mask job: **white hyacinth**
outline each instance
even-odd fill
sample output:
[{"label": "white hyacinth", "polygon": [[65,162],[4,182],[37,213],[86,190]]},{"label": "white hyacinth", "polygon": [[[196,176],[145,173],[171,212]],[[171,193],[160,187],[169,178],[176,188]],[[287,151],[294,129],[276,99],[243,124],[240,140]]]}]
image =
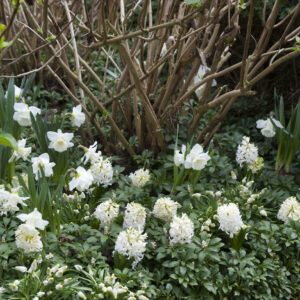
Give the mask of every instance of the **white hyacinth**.
[{"label": "white hyacinth", "polygon": [[108,200],[98,205],[94,213],[95,218],[96,218],[101,222],[101,226],[103,226],[110,225],[117,216],[118,218],[119,212],[119,205],[111,200],[111,199]]},{"label": "white hyacinth", "polygon": [[47,136],[50,141],[49,148],[52,149],[53,149],[58,152],[63,152],[74,145],[71,141],[74,135],[73,133],[64,133],[60,130],[59,128],[57,132],[49,131],[47,132]]},{"label": "white hyacinth", "polygon": [[[194,85],[198,84],[199,82],[203,80],[204,76],[211,70],[209,67],[202,65],[201,64],[196,75],[194,78]],[[203,84],[199,87],[197,88],[195,92],[196,92],[198,98],[200,98],[201,95],[206,85],[206,84],[207,83]],[[213,79],[212,83],[212,87],[213,87],[217,85],[217,83],[215,79]]]},{"label": "white hyacinth", "polygon": [[41,113],[41,111],[39,108],[32,106],[29,107],[27,104],[23,103],[15,103],[14,106],[14,112],[15,110],[13,117],[14,120],[17,121],[20,126],[30,126],[31,124],[30,112],[31,114],[32,112],[33,117],[36,117],[36,115]]},{"label": "white hyacinth", "polygon": [[241,217],[239,209],[236,204],[232,203],[228,203],[218,207],[217,212],[218,219],[220,224],[220,229],[230,235],[231,238],[240,231],[240,230],[244,225],[244,224]]},{"label": "white hyacinth", "polygon": [[276,132],[273,124],[272,123],[272,122],[273,121],[277,128],[283,128],[282,124],[277,120],[272,118],[272,120],[269,118],[266,120],[258,120],[256,123],[256,127],[261,130],[262,135],[266,137],[271,138],[275,136]]},{"label": "white hyacinth", "polygon": [[165,221],[170,222],[177,212],[177,208],[180,207],[180,204],[170,199],[172,198],[168,197],[162,197],[164,198],[159,198],[156,202],[153,209],[153,215],[158,218]]},{"label": "white hyacinth", "polygon": [[21,214],[17,216],[22,222],[27,222],[24,224],[27,224],[35,228],[37,228],[43,230],[44,230],[45,226],[47,226],[49,222],[42,219],[42,214],[35,208],[31,213],[27,214]]},{"label": "white hyacinth", "polygon": [[99,159],[92,163],[90,169],[92,174],[94,178],[94,182],[98,185],[102,184],[105,188],[106,187],[112,184],[113,174],[113,168],[111,163],[109,159],[105,159],[101,156]]},{"label": "white hyacinth", "polygon": [[25,161],[30,154],[32,149],[31,147],[25,147],[26,141],[26,139],[22,139],[18,141],[18,149],[14,151],[12,155],[9,160],[9,163],[19,159],[20,158],[21,158]]},{"label": "white hyacinth", "polygon": [[145,209],[141,204],[132,202],[127,204],[124,217],[123,227],[126,228],[133,227],[134,229],[143,231],[144,229],[146,217],[146,213]]},{"label": "white hyacinth", "polygon": [[141,234],[143,233],[139,230],[135,230],[135,229],[131,227],[124,231],[120,232],[117,238],[115,246],[115,251],[124,256],[128,257],[129,259],[134,258],[134,263],[133,261],[132,267],[134,268],[138,262],[142,260],[144,253],[146,249],[146,242],[147,234]]},{"label": "white hyacinth", "polygon": [[178,243],[182,244],[186,243],[190,243],[194,234],[194,225],[192,221],[190,220],[186,214],[184,214],[180,217],[176,216],[174,216],[172,221],[170,225],[170,232],[169,230],[170,237],[170,241],[173,243]]},{"label": "white hyacinth", "polygon": [[85,119],[85,115],[82,111],[82,107],[81,105],[77,105],[77,106],[73,108],[71,116],[71,122],[72,126],[79,127],[84,123]]},{"label": "white hyacinth", "polygon": [[69,187],[70,191],[71,191],[76,188],[77,190],[82,192],[83,191],[87,190],[92,184],[94,179],[92,174],[90,170],[86,171],[83,167],[79,166],[80,167],[77,167],[75,176],[69,183]]},{"label": "white hyacinth", "polygon": [[286,224],[288,224],[288,219],[290,218],[294,220],[299,222],[300,220],[300,203],[297,201],[295,197],[289,197],[282,203],[277,215],[278,219],[282,220]]},{"label": "white hyacinth", "polygon": [[148,181],[149,181],[151,176],[150,175],[150,171],[147,169],[142,169],[144,168],[136,170],[133,174],[132,172],[129,176],[130,180],[131,179],[133,186],[135,186],[141,188],[145,186]]},{"label": "white hyacinth", "polygon": [[16,242],[17,248],[23,249],[25,253],[36,252],[42,251],[43,245],[40,238],[39,232],[32,226],[28,224],[20,224],[18,228],[15,233],[16,238]]},{"label": "white hyacinth", "polygon": [[174,162],[177,167],[183,164],[184,164],[186,148],[186,145],[182,145],[181,149],[181,153],[179,150],[175,150],[174,158]]},{"label": "white hyacinth", "polygon": [[29,199],[29,197],[21,197],[15,193],[11,193],[7,191],[3,188],[0,188],[0,216],[3,215],[7,215],[8,212],[12,212],[19,211],[19,209],[18,205],[20,204],[26,206],[26,204],[22,201]]},{"label": "white hyacinth", "polygon": [[45,177],[49,177],[53,175],[53,168],[56,164],[54,162],[50,162],[49,154],[47,153],[45,153],[41,155],[32,159],[32,164],[33,172],[35,175],[35,179],[38,180],[38,178],[42,176],[41,168],[42,169],[43,169],[45,176]]},{"label": "white hyacinth", "polygon": [[250,138],[245,136],[244,135],[242,142],[238,147],[236,155],[236,160],[240,166],[241,168],[244,163],[249,164],[249,165],[258,160],[258,150],[256,146],[254,144],[250,143]]},{"label": "white hyacinth", "polygon": [[203,152],[203,149],[201,145],[197,144],[195,144],[191,150],[187,155],[184,164],[186,169],[190,169],[191,168],[195,170],[201,170],[205,167],[207,163],[211,158],[208,154],[208,153]]}]

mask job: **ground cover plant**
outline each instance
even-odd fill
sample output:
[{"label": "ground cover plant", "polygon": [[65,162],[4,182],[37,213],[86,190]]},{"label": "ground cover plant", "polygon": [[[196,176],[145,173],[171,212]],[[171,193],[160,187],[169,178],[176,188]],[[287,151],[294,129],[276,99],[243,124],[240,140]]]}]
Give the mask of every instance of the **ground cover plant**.
[{"label": "ground cover plant", "polygon": [[63,1],[0,0],[0,299],[130,299],[298,299],[300,295],[299,257],[300,211],[300,100],[299,95],[300,3],[294,0],[220,1],[195,0]]},{"label": "ground cover plant", "polygon": [[[1,243],[0,247],[1,267],[1,299],[211,299],[218,298],[253,299],[296,299],[299,294],[299,251],[300,185],[292,175],[277,177],[275,169],[276,150],[267,139],[276,135],[275,117],[272,122],[250,118],[246,128],[243,119],[235,123],[235,135],[230,134],[231,128],[224,127],[224,131],[216,135],[213,142],[206,151],[199,144],[187,141],[185,128],[170,136],[169,150],[159,158],[150,153],[136,156],[136,167],[132,172],[116,163],[116,157],[105,157],[96,142],[88,147],[81,145],[78,129],[86,119],[79,105],[65,114],[62,120],[44,108],[35,107],[35,95],[26,96],[31,79],[24,82],[24,89],[17,89],[11,79],[7,92],[1,89],[2,127],[16,139],[17,147],[12,143],[1,146],[1,155],[9,158],[6,165],[2,165],[2,183],[0,191],[1,223]],[[260,157],[260,144],[265,158]],[[299,173],[299,165],[294,171]]]}]

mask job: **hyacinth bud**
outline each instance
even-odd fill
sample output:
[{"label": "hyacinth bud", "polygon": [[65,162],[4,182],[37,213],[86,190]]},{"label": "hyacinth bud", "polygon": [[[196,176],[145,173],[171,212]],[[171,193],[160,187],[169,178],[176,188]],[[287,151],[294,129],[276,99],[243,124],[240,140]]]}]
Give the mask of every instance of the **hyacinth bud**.
[{"label": "hyacinth bud", "polygon": [[202,248],[206,248],[208,245],[208,244],[204,239],[201,244],[202,246]]},{"label": "hyacinth bud", "polygon": [[267,212],[264,210],[260,210],[260,215],[265,216],[263,217],[267,217]]},{"label": "hyacinth bud", "polygon": [[79,298],[83,299],[87,299],[83,292],[79,291],[81,292],[77,292],[79,293],[77,294]]}]

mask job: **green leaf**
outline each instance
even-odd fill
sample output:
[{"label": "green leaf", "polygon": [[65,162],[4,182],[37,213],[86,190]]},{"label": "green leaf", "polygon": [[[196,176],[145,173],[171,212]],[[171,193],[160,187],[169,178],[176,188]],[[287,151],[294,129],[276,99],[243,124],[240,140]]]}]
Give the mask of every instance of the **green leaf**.
[{"label": "green leaf", "polygon": [[200,6],[200,5],[202,2],[202,0],[186,0],[186,4],[190,5],[199,6]]},{"label": "green leaf", "polygon": [[14,137],[10,134],[6,132],[0,131],[0,144],[4,146],[7,146],[15,150],[19,149],[18,148],[18,146],[17,142]]},{"label": "green leaf", "polygon": [[11,46],[13,43],[13,41],[8,42],[2,41],[0,41],[0,50],[7,47]]}]

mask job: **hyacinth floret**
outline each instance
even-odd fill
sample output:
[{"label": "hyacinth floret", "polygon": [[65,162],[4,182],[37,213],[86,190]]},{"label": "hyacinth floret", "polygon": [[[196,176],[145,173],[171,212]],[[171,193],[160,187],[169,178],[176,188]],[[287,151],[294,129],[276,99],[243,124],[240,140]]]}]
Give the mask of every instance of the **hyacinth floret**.
[{"label": "hyacinth floret", "polygon": [[126,228],[133,227],[134,229],[143,231],[144,229],[146,218],[146,211],[144,207],[141,204],[132,202],[127,204],[124,217],[123,227]]},{"label": "hyacinth floret", "polygon": [[177,212],[177,208],[180,207],[180,204],[170,199],[172,198],[168,197],[161,197],[163,198],[159,198],[156,202],[153,209],[153,215],[157,218],[165,221],[170,222]]},{"label": "hyacinth floret", "polygon": [[131,180],[133,185],[140,188],[144,187],[146,184],[150,179],[150,171],[147,169],[142,169],[144,168],[136,170],[133,174],[132,172],[129,176],[129,177]]},{"label": "hyacinth floret", "polygon": [[241,217],[239,209],[236,204],[232,203],[228,203],[218,207],[217,212],[218,219],[220,224],[220,229],[230,235],[231,238],[240,231],[240,230],[244,225],[244,224]]},{"label": "hyacinth floret", "polygon": [[190,220],[186,214],[182,214],[182,217],[174,216],[172,221],[170,225],[170,232],[169,230],[170,238],[170,242],[175,243],[185,244],[186,243],[190,243],[194,234],[194,225],[192,221]]},{"label": "hyacinth floret", "polygon": [[113,168],[111,163],[109,159],[104,159],[102,156],[92,163],[90,169],[92,174],[94,178],[94,183],[98,185],[102,184],[104,188],[112,184],[113,174]]},{"label": "hyacinth floret", "polygon": [[95,218],[96,218],[101,222],[101,226],[103,226],[110,225],[117,216],[118,218],[119,212],[119,205],[111,200],[111,199],[108,200],[98,205],[94,213]]},{"label": "hyacinth floret", "polygon": [[133,258],[134,260],[132,266],[134,268],[138,262],[142,260],[144,253],[146,249],[146,242],[147,234],[141,234],[143,233],[139,230],[135,230],[132,226],[125,231],[120,232],[117,238],[115,246],[115,252],[117,252],[122,255],[128,257],[129,259]]},{"label": "hyacinth floret", "polygon": [[39,233],[34,227],[28,224],[20,224],[18,228],[15,233],[16,241],[16,246],[21,249],[26,253],[34,252],[38,252],[42,250],[43,246]]},{"label": "hyacinth floret", "polygon": [[283,221],[286,224],[288,224],[288,220],[289,218],[295,221],[300,221],[300,204],[296,199],[296,197],[289,197],[282,203],[277,215],[278,219]]},{"label": "hyacinth floret", "polygon": [[238,147],[236,155],[236,160],[240,166],[241,168],[244,163],[249,164],[253,163],[253,162],[257,161],[258,157],[258,150],[256,146],[254,144],[250,143],[250,138],[248,137],[244,136],[242,142]]}]

